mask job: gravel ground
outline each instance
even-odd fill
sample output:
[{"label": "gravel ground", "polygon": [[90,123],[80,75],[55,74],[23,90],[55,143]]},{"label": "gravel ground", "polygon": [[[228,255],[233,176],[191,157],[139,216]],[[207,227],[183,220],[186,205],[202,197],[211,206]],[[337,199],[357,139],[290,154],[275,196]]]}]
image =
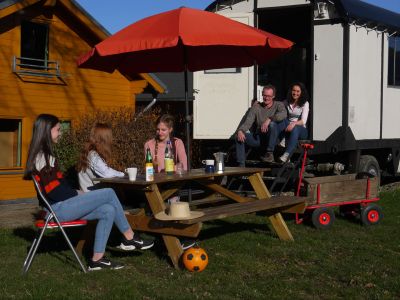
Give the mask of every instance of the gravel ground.
[{"label": "gravel ground", "polygon": [[400,181],[396,181],[398,182],[394,182],[383,184],[382,184],[380,188],[380,192],[393,191],[397,189],[400,189]]}]

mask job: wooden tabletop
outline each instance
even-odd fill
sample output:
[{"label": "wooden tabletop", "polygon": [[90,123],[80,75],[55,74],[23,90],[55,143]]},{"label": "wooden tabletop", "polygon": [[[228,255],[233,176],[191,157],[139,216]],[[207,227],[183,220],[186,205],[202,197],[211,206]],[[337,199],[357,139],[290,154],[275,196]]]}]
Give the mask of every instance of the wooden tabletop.
[{"label": "wooden tabletop", "polygon": [[224,172],[219,173],[215,172],[211,173],[205,173],[204,168],[198,169],[193,169],[189,172],[185,172],[182,174],[175,174],[169,175],[165,173],[156,173],[153,181],[146,181],[144,175],[138,175],[135,181],[129,181],[128,176],[117,178],[119,177],[111,178],[97,178],[91,179],[94,181],[107,183],[126,184],[146,186],[152,184],[164,183],[169,182],[185,181],[199,179],[214,177],[228,176],[241,175],[246,175],[268,171],[271,169],[267,168],[252,168],[230,167],[226,167]]}]

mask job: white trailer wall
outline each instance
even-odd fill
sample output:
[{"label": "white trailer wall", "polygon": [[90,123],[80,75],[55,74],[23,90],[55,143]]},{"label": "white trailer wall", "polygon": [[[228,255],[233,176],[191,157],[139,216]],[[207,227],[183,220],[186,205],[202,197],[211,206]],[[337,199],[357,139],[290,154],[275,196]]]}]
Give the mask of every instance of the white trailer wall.
[{"label": "white trailer wall", "polygon": [[235,3],[232,5],[230,4],[234,1],[226,1],[222,4],[218,4],[217,6],[219,10],[216,13],[224,15],[227,13],[227,14],[234,13],[249,13],[253,12],[254,6],[254,0],[245,0],[247,1],[242,1]]},{"label": "white trailer wall", "polygon": [[350,63],[349,74],[349,125],[354,135],[356,140],[371,139],[380,139],[380,112],[381,70],[381,40],[382,36],[375,31],[362,27],[350,26],[350,54],[349,59]]},{"label": "white trailer wall", "polygon": [[[254,67],[240,68],[240,73],[207,73],[203,71],[194,72],[193,77],[194,89],[197,91],[193,105],[194,114],[193,127],[193,137],[196,139],[227,139],[234,133],[242,117],[250,106],[253,95]],[[252,13],[240,14],[230,13],[228,18],[253,26],[254,17]]]},{"label": "white trailer wall", "polygon": [[[384,84],[383,93],[383,107],[382,138],[386,139],[395,138],[400,138],[399,113],[400,115],[400,87],[391,87],[387,85],[388,79],[387,77],[388,73],[388,39],[386,33],[384,41],[385,45],[384,50],[384,62],[383,80]],[[400,164],[399,168],[398,172],[400,172]]]},{"label": "white trailer wall", "polygon": [[319,25],[314,27],[314,69],[312,109],[311,112],[313,116],[313,139],[317,141],[322,141],[329,137],[338,127],[342,125],[342,102],[343,46],[343,28],[341,24],[330,25],[331,24]]}]

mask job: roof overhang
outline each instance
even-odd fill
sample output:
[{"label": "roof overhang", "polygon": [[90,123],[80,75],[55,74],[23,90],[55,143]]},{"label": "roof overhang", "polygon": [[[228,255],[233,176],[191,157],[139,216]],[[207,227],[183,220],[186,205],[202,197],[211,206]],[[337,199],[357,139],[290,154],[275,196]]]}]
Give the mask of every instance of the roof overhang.
[{"label": "roof overhang", "polygon": [[355,23],[369,27],[378,30],[392,32],[396,32],[400,31],[400,14],[359,0],[333,0],[339,12],[345,20],[349,23]]}]

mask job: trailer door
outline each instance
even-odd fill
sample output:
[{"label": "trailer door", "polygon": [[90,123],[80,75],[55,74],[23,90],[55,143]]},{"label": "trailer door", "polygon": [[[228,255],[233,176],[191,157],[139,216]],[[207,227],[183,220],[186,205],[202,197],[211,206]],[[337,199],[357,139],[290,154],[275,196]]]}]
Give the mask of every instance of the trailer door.
[{"label": "trailer door", "polygon": [[[194,120],[193,121],[193,134],[195,139],[226,139],[230,137],[236,129],[241,118],[250,105],[253,95],[253,84],[254,80],[253,67],[247,68],[231,68],[194,72],[193,77],[194,94],[195,98],[193,105]],[[253,13],[233,13],[226,16],[237,21],[253,26]]]}]

